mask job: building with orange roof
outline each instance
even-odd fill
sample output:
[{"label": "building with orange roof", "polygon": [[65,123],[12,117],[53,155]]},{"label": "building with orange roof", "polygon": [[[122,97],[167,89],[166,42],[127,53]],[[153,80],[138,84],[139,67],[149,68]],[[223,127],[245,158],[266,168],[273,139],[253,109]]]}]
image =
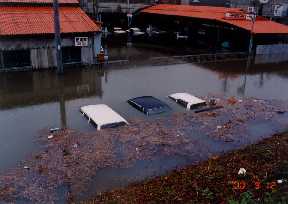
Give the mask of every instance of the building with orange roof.
[{"label": "building with orange roof", "polygon": [[251,34],[253,37],[253,50],[257,50],[257,46],[261,46],[262,51],[263,46],[271,52],[275,51],[275,44],[288,44],[288,26],[286,25],[275,22],[263,17],[258,16],[254,22],[252,20],[251,15],[240,8],[219,7],[205,6],[181,5],[162,4],[158,4],[140,10],[135,18],[135,23],[138,26],[142,26],[142,29],[152,30],[151,34],[160,37],[166,42],[170,42],[170,40],[176,40],[178,44],[184,41],[183,45],[188,46],[194,46],[204,48],[213,51],[221,49],[221,50],[238,51],[247,51],[249,47]]},{"label": "building with orange roof", "polygon": [[[53,7],[53,0],[0,0],[0,70],[10,70],[14,68],[41,69],[39,68],[51,68],[56,66],[56,52],[54,44],[54,30]],[[92,19],[81,9],[77,0],[59,0],[60,26],[61,32],[63,64],[92,64],[96,62],[96,55],[100,52],[101,44],[101,24]]]}]

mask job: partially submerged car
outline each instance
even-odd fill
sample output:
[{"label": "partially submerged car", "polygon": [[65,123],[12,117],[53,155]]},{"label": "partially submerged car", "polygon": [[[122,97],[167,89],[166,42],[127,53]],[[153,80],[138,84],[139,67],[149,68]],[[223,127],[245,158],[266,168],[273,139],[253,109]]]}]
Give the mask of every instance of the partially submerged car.
[{"label": "partially submerged car", "polygon": [[175,93],[167,96],[175,101],[188,109],[196,109],[202,107],[206,105],[206,101],[199,98],[188,93]]},{"label": "partially submerged car", "polygon": [[88,122],[90,122],[92,121],[97,128],[97,130],[108,128],[112,128],[128,124],[128,122],[116,112],[113,110],[108,106],[104,104],[99,104],[97,105],[90,105],[84,106],[80,108],[81,113],[88,118]]},{"label": "partially submerged car", "polygon": [[159,114],[170,110],[170,108],[167,104],[152,96],[141,96],[143,97],[138,97],[131,99],[130,98],[127,102],[135,108],[140,111],[146,114],[146,115],[150,115]]}]

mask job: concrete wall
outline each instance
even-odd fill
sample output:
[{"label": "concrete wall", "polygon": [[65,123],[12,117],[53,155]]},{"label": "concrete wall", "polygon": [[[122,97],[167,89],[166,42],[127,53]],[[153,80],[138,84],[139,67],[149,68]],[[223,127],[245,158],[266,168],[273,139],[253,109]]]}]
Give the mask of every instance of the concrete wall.
[{"label": "concrete wall", "polygon": [[181,0],[181,4],[199,5],[217,6],[229,6],[229,0]]},{"label": "concrete wall", "polygon": [[80,0],[80,4],[81,6],[87,13],[91,14],[95,13],[93,11],[94,6],[95,8],[98,6],[98,11],[100,12],[113,13],[121,11],[121,12],[125,13],[129,12],[128,11],[133,13],[139,9],[143,8],[156,3],[161,3],[182,4],[186,4],[186,5],[190,4],[201,5],[222,6],[229,6],[229,0],[175,0],[129,0],[130,5],[128,8],[128,0]]},{"label": "concrete wall", "polygon": [[[263,5],[263,11],[262,15],[264,16],[277,18],[286,17],[288,16],[288,0],[270,0],[268,3]],[[246,10],[249,6],[251,6],[250,2],[252,2],[249,0],[230,0],[230,6],[233,7],[237,7],[242,8]],[[257,3],[257,7],[259,10],[260,5],[261,4]],[[278,13],[282,16],[275,16],[275,13]],[[279,10],[278,11],[278,12],[275,11]],[[278,7],[280,6],[281,8]]]},{"label": "concrete wall", "polygon": [[[30,51],[31,65],[33,69],[47,68],[56,67],[56,51],[54,48],[54,40],[51,38],[38,38],[34,38],[10,39],[0,39],[0,51],[17,50],[25,50],[29,49]],[[89,37],[89,46],[81,48],[81,62],[84,64],[94,64],[97,55],[100,51],[101,43],[101,33],[97,33],[93,36],[85,36],[85,34],[79,35],[79,37]],[[62,39],[62,47],[73,47],[75,43],[74,42],[75,36],[71,37],[67,37]]]},{"label": "concrete wall", "polygon": [[288,44],[272,44],[270,45],[257,45],[256,49],[255,64],[272,63],[288,62]]},{"label": "concrete wall", "polygon": [[[127,13],[129,9],[130,12],[134,12],[139,9],[140,9],[152,4],[140,3],[131,3],[129,8],[127,3],[107,2],[99,2],[98,5],[98,12],[102,12],[111,13],[120,12]],[[92,14],[93,14],[93,0],[81,0],[81,6],[87,13]]]}]

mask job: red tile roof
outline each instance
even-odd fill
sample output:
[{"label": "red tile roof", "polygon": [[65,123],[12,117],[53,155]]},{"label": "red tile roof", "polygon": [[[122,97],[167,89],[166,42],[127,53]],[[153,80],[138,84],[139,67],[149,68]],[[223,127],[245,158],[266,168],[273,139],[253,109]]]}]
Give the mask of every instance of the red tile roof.
[{"label": "red tile roof", "polygon": [[[52,7],[5,7],[1,6],[0,9],[0,36],[32,35],[51,34],[55,33],[54,32],[53,11]],[[60,19],[61,33],[79,33],[96,32],[100,31],[100,24],[95,23],[92,19],[89,18],[81,8],[77,7],[60,7]]]},{"label": "red tile roof", "polygon": [[[241,9],[237,8],[216,7],[206,6],[177,5],[160,4],[158,5],[152,6],[144,9],[140,12],[145,13],[165,15],[178,16],[196,18],[214,20],[230,24],[243,29],[247,30],[251,30],[252,26],[252,22],[250,20],[242,19],[229,19],[225,18],[225,13],[237,13],[241,15],[247,15]],[[288,34],[288,26],[274,22],[264,18],[257,18],[254,25],[253,33],[258,34]]]},{"label": "red tile roof", "polygon": [[[0,0],[0,4],[6,4],[4,5],[11,4],[22,4],[20,5],[25,4],[53,4],[53,0]],[[77,0],[58,0],[58,3],[61,4],[79,4],[79,1]]]}]

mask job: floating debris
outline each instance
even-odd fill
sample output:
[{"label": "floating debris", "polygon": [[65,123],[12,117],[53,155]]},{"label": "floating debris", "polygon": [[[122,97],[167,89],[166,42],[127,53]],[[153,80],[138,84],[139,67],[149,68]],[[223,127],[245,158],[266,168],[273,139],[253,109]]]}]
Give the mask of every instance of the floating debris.
[{"label": "floating debris", "polygon": [[61,130],[61,128],[51,128],[50,131],[50,133],[53,133]]},{"label": "floating debris", "polygon": [[238,101],[235,97],[231,97],[227,99],[228,104],[233,105],[237,103]]},{"label": "floating debris", "polygon": [[213,106],[217,105],[217,103],[216,99],[211,99],[208,101],[208,105]]},{"label": "floating debris", "polygon": [[246,175],[246,169],[244,168],[240,168],[238,172],[238,175]]},{"label": "floating debris", "polygon": [[281,179],[277,180],[278,185],[279,184],[282,184],[284,181]]},{"label": "floating debris", "polygon": [[73,148],[78,148],[78,144],[77,143],[73,145]]},{"label": "floating debris", "polygon": [[[276,111],[279,110],[288,110],[286,103],[275,101],[263,101],[260,103],[253,103],[253,99],[246,99],[241,103],[229,104],[227,99],[217,99],[217,105],[225,107],[225,108],[195,114],[191,111],[183,113],[177,113],[161,118],[154,119],[153,121],[141,119],[132,120],[129,126],[88,133],[81,133],[67,129],[63,129],[54,133],[54,139],[47,142],[48,133],[39,139],[44,146],[43,151],[37,152],[37,156],[33,156],[24,163],[30,168],[29,172],[23,170],[23,167],[10,170],[0,175],[0,184],[15,188],[14,192],[6,191],[5,198],[10,201],[18,200],[16,198],[26,199],[32,203],[54,203],[57,199],[57,189],[62,186],[69,185],[69,196],[76,198],[82,193],[87,191],[91,180],[98,170],[107,167],[128,168],[140,160],[152,160],[158,156],[168,157],[176,155],[186,157],[194,161],[206,160],[211,154],[214,155],[218,152],[212,152],[211,144],[206,141],[220,142],[224,147],[233,147],[248,144],[260,139],[264,135],[254,136],[255,141],[251,141],[251,136],[247,129],[250,123],[256,121],[272,121],[280,125],[287,127],[288,121],[279,116]],[[209,102],[209,97],[204,99]]]},{"label": "floating debris", "polygon": [[278,110],[277,113],[279,114],[283,114],[287,112],[283,110],[282,110]]}]

